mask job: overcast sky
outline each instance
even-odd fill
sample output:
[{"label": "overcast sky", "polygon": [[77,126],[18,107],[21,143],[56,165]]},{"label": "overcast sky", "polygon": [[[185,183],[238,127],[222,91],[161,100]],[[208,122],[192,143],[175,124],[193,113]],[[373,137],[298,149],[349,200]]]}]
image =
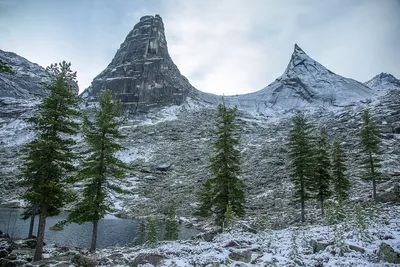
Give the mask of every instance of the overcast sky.
[{"label": "overcast sky", "polygon": [[90,85],[92,79],[110,63],[116,51],[129,32],[142,16],[159,14],[163,18],[169,52],[176,65],[195,87],[203,91],[226,95],[252,92],[267,86],[284,72],[296,43],[310,56],[335,73],[364,82],[381,72],[388,72],[400,79],[400,0],[333,0],[329,1],[313,0],[271,1],[263,0],[96,0],[0,0],[0,49],[14,52],[44,67],[52,63],[66,60],[72,62],[72,68],[78,72],[78,80],[81,91]]}]

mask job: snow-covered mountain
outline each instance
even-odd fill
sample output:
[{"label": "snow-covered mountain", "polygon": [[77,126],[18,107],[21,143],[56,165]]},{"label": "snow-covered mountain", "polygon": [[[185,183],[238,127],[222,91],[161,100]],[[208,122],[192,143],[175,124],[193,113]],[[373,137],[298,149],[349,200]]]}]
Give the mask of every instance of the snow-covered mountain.
[{"label": "snow-covered mountain", "polygon": [[382,91],[395,90],[400,90],[400,80],[396,79],[392,74],[384,73],[380,73],[374,77],[370,80],[364,83],[367,85],[367,86],[374,90]]},{"label": "snow-covered mountain", "polygon": [[9,97],[21,99],[26,99],[34,97],[41,97],[47,92],[41,82],[46,82],[49,78],[44,68],[35,63],[33,63],[22,57],[14,53],[0,50],[0,59],[13,68],[15,74],[11,74],[4,72],[0,72],[0,98]]},{"label": "snow-covered mountain", "polygon": [[[310,57],[296,44],[290,61],[284,73],[273,82],[263,89],[252,93],[241,95],[224,97],[224,102],[231,106],[235,105],[240,109],[244,110],[257,114],[267,114],[274,110],[288,111],[296,109],[303,109],[311,110],[326,107],[342,107],[358,101],[374,97],[374,91],[367,86],[359,82],[352,79],[343,77],[332,72]],[[216,102],[221,101],[221,97],[212,96],[199,92],[198,97],[210,102]]]}]

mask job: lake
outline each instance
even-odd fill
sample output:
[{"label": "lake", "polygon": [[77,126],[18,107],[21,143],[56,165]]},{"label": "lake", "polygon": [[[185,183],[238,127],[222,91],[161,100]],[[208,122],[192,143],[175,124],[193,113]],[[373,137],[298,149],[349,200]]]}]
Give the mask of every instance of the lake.
[{"label": "lake", "polygon": [[[122,219],[108,214],[105,218],[99,221],[97,244],[97,248],[104,248],[112,246],[117,246],[132,245],[135,238],[137,229],[140,223],[138,220]],[[64,227],[64,230],[58,231],[48,229],[58,222],[67,218],[68,213],[63,213],[58,216],[47,218],[46,223],[45,242],[51,244],[63,244],[76,246],[86,248],[90,248],[92,229],[92,223],[85,223],[81,225],[77,224],[70,224]],[[14,238],[24,238],[28,237],[30,219],[24,221],[19,218],[24,209],[0,208],[0,230],[8,234]],[[179,239],[183,240],[188,239],[200,232],[194,228],[188,228],[181,224],[179,226]],[[164,221],[158,221],[158,229],[164,230]],[[34,236],[37,232],[38,216],[35,221],[35,225]],[[160,231],[159,240],[163,235],[162,231]]]}]

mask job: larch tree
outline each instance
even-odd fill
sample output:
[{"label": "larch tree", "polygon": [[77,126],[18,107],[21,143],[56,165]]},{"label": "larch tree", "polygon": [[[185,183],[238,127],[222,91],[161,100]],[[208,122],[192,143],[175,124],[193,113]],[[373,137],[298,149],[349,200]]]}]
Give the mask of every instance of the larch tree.
[{"label": "larch tree", "polygon": [[171,206],[169,210],[168,215],[166,221],[165,232],[164,236],[164,240],[177,240],[179,235],[178,223],[176,219],[176,214],[175,207],[173,206]]},{"label": "larch tree", "polygon": [[66,203],[72,200],[71,194],[68,188],[67,184],[75,170],[73,163],[76,157],[71,148],[76,144],[72,137],[77,133],[79,126],[76,120],[79,115],[79,100],[78,96],[75,92],[76,76],[76,72],[71,71],[70,66],[72,64],[64,62],[58,64],[54,64],[46,69],[50,76],[51,80],[46,86],[49,92],[39,105],[37,111],[33,117],[27,120],[31,126],[31,130],[36,134],[35,139],[25,146],[26,153],[24,157],[20,172],[22,179],[21,183],[26,189],[22,197],[27,203],[29,207],[35,207],[39,215],[38,232],[37,241],[33,262],[42,259],[43,243],[45,233],[46,219],[49,216],[54,216],[59,214]]},{"label": "larch tree", "polygon": [[361,131],[361,143],[363,148],[362,153],[364,154],[364,158],[362,164],[365,171],[363,175],[363,179],[367,181],[372,181],[373,191],[373,199],[376,200],[376,185],[377,181],[388,179],[382,175],[379,170],[381,166],[381,160],[380,156],[382,153],[380,146],[381,141],[379,135],[380,135],[380,131],[376,123],[370,114],[368,110],[364,110],[362,114],[362,119],[363,123]]},{"label": "larch tree", "polygon": [[289,148],[292,168],[291,179],[294,185],[294,200],[300,202],[301,208],[301,221],[305,222],[305,203],[308,199],[312,198],[313,184],[314,158],[313,151],[314,153],[313,143],[313,139],[311,135],[312,128],[303,114],[299,113],[292,118],[293,126],[290,132],[289,141]]},{"label": "larch tree", "polygon": [[240,170],[240,153],[237,147],[239,140],[236,121],[235,122],[237,108],[227,108],[224,104],[220,104],[217,108],[217,114],[215,122],[215,128],[213,132],[217,139],[213,142],[214,154],[210,159],[210,169],[214,176],[210,178],[202,185],[206,185],[200,190],[199,199],[200,204],[198,212],[207,215],[215,215],[215,220],[216,224],[222,227],[225,220],[225,214],[229,204],[235,216],[243,217],[245,213],[245,185],[242,180],[238,178]]},{"label": "larch tree", "polygon": [[99,99],[99,106],[94,109],[92,122],[85,113],[83,124],[83,132],[88,148],[84,153],[86,157],[83,162],[76,180],[84,183],[83,196],[82,200],[77,203],[67,218],[67,222],[75,222],[80,224],[86,222],[93,222],[92,238],[90,252],[94,252],[96,248],[98,229],[98,222],[109,212],[113,211],[113,204],[110,198],[110,194],[115,192],[122,193],[128,193],[119,186],[117,182],[125,177],[125,171],[129,168],[126,164],[116,157],[115,153],[124,149],[118,142],[123,138],[119,130],[119,126],[123,123],[122,112],[122,105],[121,101],[113,97],[111,90],[102,90]]},{"label": "larch tree", "polygon": [[346,161],[346,155],[339,141],[334,141],[331,154],[331,169],[334,192],[333,192],[335,196],[339,202],[344,201],[348,198],[348,194],[350,187],[350,182],[346,173],[347,172]]},{"label": "larch tree", "polygon": [[322,127],[319,135],[316,139],[315,156],[315,161],[313,181],[313,185],[314,189],[315,197],[320,204],[321,210],[321,215],[324,216],[324,201],[332,195],[331,189],[330,188],[332,179],[330,174],[331,166],[329,154],[328,139],[328,134],[326,128]]}]

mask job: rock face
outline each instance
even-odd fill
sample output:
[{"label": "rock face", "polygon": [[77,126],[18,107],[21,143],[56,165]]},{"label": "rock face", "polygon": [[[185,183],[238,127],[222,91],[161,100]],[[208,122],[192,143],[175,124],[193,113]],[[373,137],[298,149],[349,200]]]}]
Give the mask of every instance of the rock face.
[{"label": "rock face", "polygon": [[45,87],[39,83],[48,81],[48,76],[44,68],[36,64],[31,62],[24,58],[14,53],[0,50],[0,59],[8,64],[15,72],[15,74],[0,72],[0,98],[9,97],[21,99],[26,99],[39,96],[40,97],[46,94]]},{"label": "rock face", "polygon": [[87,102],[96,101],[97,96],[102,89],[110,89],[123,101],[125,109],[134,114],[142,112],[146,112],[150,109],[156,107],[182,104],[193,87],[181,73],[173,62],[168,53],[167,43],[164,31],[164,26],[160,15],[142,17],[125,39],[116,53],[113,60],[104,71],[94,78],[91,86],[81,95]]}]

